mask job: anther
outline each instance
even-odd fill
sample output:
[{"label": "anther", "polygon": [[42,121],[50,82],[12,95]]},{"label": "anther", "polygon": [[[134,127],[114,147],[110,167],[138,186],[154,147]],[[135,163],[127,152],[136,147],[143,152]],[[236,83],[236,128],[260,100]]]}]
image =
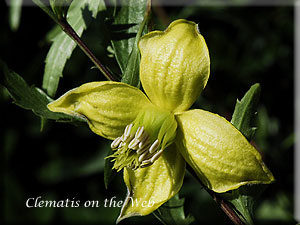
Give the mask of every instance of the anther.
[{"label": "anther", "polygon": [[144,127],[142,126],[143,127],[138,127],[137,132],[136,130],[135,138],[138,139],[142,136],[143,133],[144,135]]},{"label": "anther", "polygon": [[159,141],[160,140],[156,139],[149,149],[149,153],[152,153],[156,151],[159,146]]},{"label": "anther", "polygon": [[135,138],[133,139],[132,139],[128,146],[128,148],[134,149],[136,146],[136,150],[137,149],[139,141]]},{"label": "anther", "polygon": [[124,132],[124,137],[129,137],[131,130],[133,126],[133,124],[129,124],[131,125],[127,125]]},{"label": "anther", "polygon": [[152,160],[147,159],[149,160],[144,160],[141,165],[140,168],[144,168],[149,166],[153,164],[151,161]]},{"label": "anther", "polygon": [[150,160],[152,163],[158,159],[161,155],[163,153],[163,149],[160,150],[152,156],[151,160]]},{"label": "anther", "polygon": [[141,149],[148,144],[149,144],[149,136],[145,136],[147,137],[142,140],[140,140],[139,147],[139,149]]},{"label": "anther", "polygon": [[111,148],[114,149],[118,147],[121,141],[121,137],[117,137],[111,144]]},{"label": "anther", "polygon": [[144,148],[140,148],[135,152],[138,154],[143,154],[146,150],[147,152],[149,148],[149,144],[146,145],[142,147]]},{"label": "anther", "polygon": [[151,163],[152,165],[151,159],[146,159],[148,160],[144,160],[143,159],[142,164],[147,164]]},{"label": "anther", "polygon": [[138,161],[141,162],[144,160],[149,153],[150,152],[146,151],[144,153],[139,156]]},{"label": "anther", "polygon": [[132,134],[129,136],[125,136],[125,134],[123,134],[122,137],[122,141],[128,144],[133,138],[135,136]]}]

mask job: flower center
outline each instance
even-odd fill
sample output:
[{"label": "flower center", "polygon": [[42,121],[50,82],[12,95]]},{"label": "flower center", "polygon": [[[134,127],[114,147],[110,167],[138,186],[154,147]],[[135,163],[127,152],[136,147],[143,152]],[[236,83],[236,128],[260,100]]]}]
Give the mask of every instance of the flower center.
[{"label": "flower center", "polygon": [[127,125],[122,136],[118,137],[111,143],[111,147],[114,153],[108,157],[113,158],[114,164],[113,169],[120,170],[125,167],[135,169],[147,167],[153,164],[162,154],[164,149],[172,143],[176,135],[177,123],[173,115],[169,112],[164,110],[153,108],[148,109],[141,112],[131,124]]}]

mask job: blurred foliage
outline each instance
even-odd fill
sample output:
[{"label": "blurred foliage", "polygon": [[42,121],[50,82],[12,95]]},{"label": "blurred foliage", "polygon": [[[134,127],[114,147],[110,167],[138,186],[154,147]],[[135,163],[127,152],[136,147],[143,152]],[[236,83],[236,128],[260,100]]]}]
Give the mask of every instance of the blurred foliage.
[{"label": "blurred foliage", "polygon": [[[296,224],[293,220],[293,147],[294,143],[293,98],[293,60],[294,52],[293,39],[294,35],[293,8],[289,7],[163,7],[155,6],[153,10],[152,25],[158,29],[164,29],[173,19],[184,18],[197,22],[210,50],[211,64],[211,76],[206,88],[194,106],[220,114],[230,121],[237,98],[241,98],[253,83],[261,83],[261,98],[255,124],[258,128],[255,134],[253,143],[263,155],[264,160],[278,181],[268,187],[257,203],[255,213],[258,224]],[[104,158],[109,148],[109,142],[92,133],[85,124],[72,125],[48,122],[45,126],[43,132],[40,132],[40,119],[31,112],[20,108],[13,104],[6,90],[0,85],[1,118],[0,131],[2,179],[1,192],[2,215],[0,217],[0,224],[46,224],[62,222],[66,224],[114,224],[120,209],[104,207],[104,199],[116,196],[118,201],[124,199],[126,192],[122,179],[122,174],[118,174],[106,190],[103,182]],[[46,57],[50,46],[49,40],[57,34],[57,28],[44,12],[36,7],[23,7],[20,23],[10,21],[9,9],[2,0],[0,4],[0,50],[0,58],[7,62],[8,66],[22,76],[30,84],[41,88]],[[230,220],[223,213],[204,190],[200,190],[199,184],[191,176],[187,175],[179,197],[185,197],[185,212],[195,217],[195,224],[231,224]],[[91,69],[93,65],[80,49],[76,48],[65,66],[56,96],[60,96],[68,90],[86,82],[105,79],[98,70]],[[110,55],[110,32],[102,21],[108,15],[100,14],[90,23],[90,29],[86,30],[82,37],[98,58],[116,74],[120,74],[118,64]],[[89,200],[99,200],[100,208],[26,208],[26,199],[39,196],[44,199],[57,200],[74,199],[83,202]],[[131,218],[120,224],[144,223],[158,224],[154,215],[141,218]],[[106,12],[109,16],[115,12],[109,7]]]}]

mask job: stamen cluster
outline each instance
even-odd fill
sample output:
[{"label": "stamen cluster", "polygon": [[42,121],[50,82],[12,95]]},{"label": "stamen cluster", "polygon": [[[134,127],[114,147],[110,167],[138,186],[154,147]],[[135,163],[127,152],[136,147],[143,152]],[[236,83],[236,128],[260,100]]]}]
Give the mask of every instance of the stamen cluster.
[{"label": "stamen cluster", "polygon": [[[118,137],[111,143],[111,147],[113,151],[117,151],[112,156],[117,157],[113,160],[116,161],[115,166],[117,170],[119,170],[126,166],[132,169],[143,168],[151,165],[160,157],[163,152],[163,149],[158,150],[160,146],[160,141],[157,139],[152,142],[150,136],[145,129],[144,126],[139,126],[134,134],[133,129],[133,124],[126,125],[126,127],[124,132],[122,136]],[[116,165],[118,160],[125,161],[121,159],[126,155],[127,156],[127,162],[123,162],[121,166]],[[126,151],[125,155],[120,155],[125,153]]]}]

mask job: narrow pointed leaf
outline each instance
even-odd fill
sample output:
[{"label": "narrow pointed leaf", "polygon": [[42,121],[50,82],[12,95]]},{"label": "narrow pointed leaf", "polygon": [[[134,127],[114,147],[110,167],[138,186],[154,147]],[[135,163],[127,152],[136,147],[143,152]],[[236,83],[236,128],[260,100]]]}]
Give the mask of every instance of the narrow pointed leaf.
[{"label": "narrow pointed leaf", "polygon": [[127,66],[129,57],[135,44],[135,38],[137,33],[139,29],[139,25],[143,21],[145,13],[147,0],[142,0],[137,2],[137,0],[128,0],[119,10],[115,18],[114,23],[112,29],[113,29],[112,36],[113,40],[112,43],[113,49],[114,47],[115,56],[120,67],[122,74],[124,73]]},{"label": "narrow pointed leaf", "polygon": [[37,115],[44,118],[50,119],[67,122],[77,121],[80,120],[79,118],[70,116],[60,113],[56,113],[49,111],[46,105],[52,101],[42,90],[35,87],[30,87],[23,78],[13,71],[10,70],[5,63],[0,60],[0,68],[1,82],[7,89],[14,101],[14,103],[23,108],[29,110],[31,110]]},{"label": "narrow pointed leaf", "polygon": [[140,83],[139,75],[140,57],[140,53],[138,47],[138,43],[149,20],[150,14],[148,11],[145,15],[144,19],[140,25],[135,40],[127,65],[122,77],[122,82],[138,87],[139,87]]},{"label": "narrow pointed leaf", "polygon": [[257,82],[257,84],[252,85],[248,92],[247,92],[240,102],[238,99],[237,101],[231,122],[248,140],[251,140],[255,132],[255,128],[251,126],[251,123],[256,111],[260,96],[260,86]]},{"label": "narrow pointed leaf", "polygon": [[[66,62],[70,57],[72,53],[76,46],[76,43],[65,33],[62,32],[54,38],[50,49],[47,55],[46,61],[45,70],[43,81],[43,89],[52,97],[54,97]],[[96,17],[99,11],[105,10],[105,4],[103,0],[74,0],[71,5],[69,9],[68,16],[68,22],[72,27],[80,38],[83,32],[88,26],[92,20],[92,17]]]}]

